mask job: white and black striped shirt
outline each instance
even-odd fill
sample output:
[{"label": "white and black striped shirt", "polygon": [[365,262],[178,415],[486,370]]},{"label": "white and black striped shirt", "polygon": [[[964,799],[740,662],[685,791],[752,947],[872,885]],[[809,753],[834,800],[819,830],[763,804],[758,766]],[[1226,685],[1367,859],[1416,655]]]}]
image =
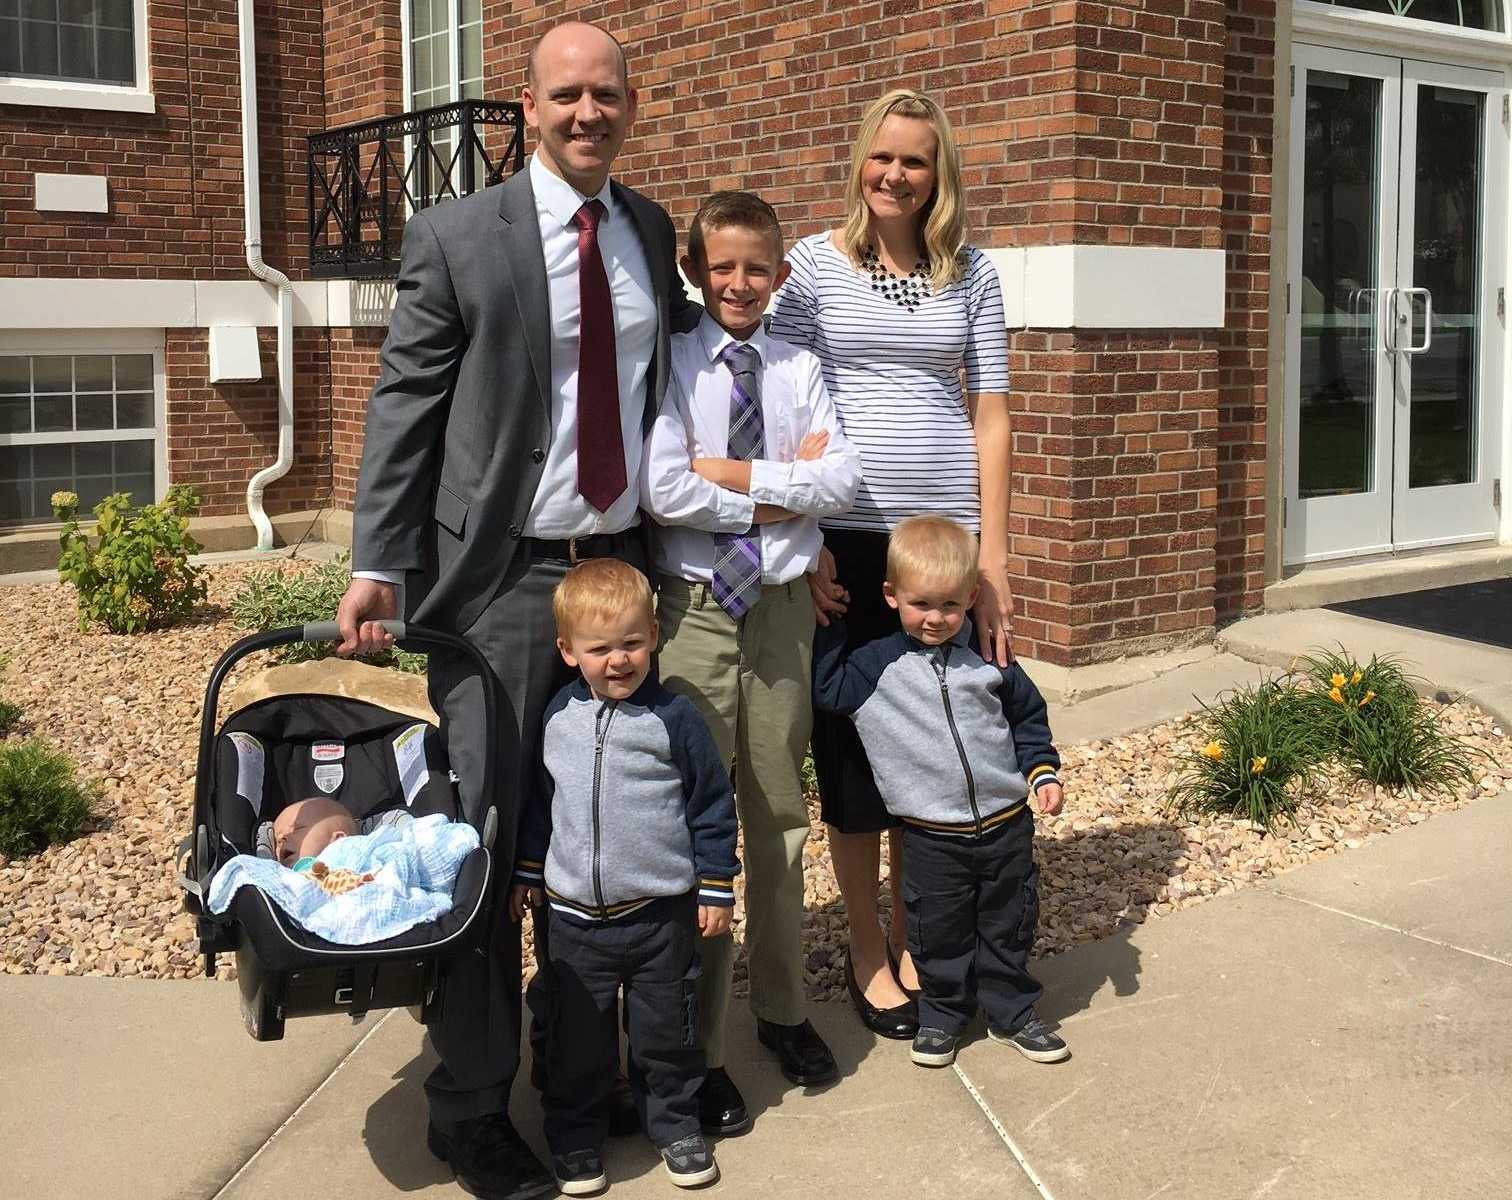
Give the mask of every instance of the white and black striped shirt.
[{"label": "white and black striped shirt", "polygon": [[1009,389],[1008,344],[1001,290],[995,267],[979,249],[966,247],[963,277],[940,292],[931,292],[911,313],[874,289],[870,275],[854,267],[825,232],[800,239],[787,257],[792,271],[774,304],[770,333],[811,350],[820,358],[826,385],[849,441],[860,451],[863,481],[854,506],[847,514],[822,521],[826,527],[885,532],[908,515],[933,514],[949,517],[976,531],[981,521],[975,441],[960,378],[964,368],[966,393],[1005,393]]}]

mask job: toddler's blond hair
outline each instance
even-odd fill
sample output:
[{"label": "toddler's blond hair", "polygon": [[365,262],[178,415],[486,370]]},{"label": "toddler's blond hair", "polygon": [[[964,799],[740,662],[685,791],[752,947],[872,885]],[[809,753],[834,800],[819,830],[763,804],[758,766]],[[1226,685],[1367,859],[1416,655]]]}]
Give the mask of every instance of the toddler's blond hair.
[{"label": "toddler's blond hair", "polygon": [[553,613],[559,637],[569,639],[575,627],[586,620],[617,618],[629,609],[640,608],[649,624],[655,619],[651,588],[645,575],[633,566],[613,558],[597,558],[579,563],[570,569],[553,593]]},{"label": "toddler's blond hair", "polygon": [[976,586],[979,575],[977,539],[971,532],[955,522],[939,516],[917,516],[904,519],[894,529],[889,538],[887,558],[887,580],[895,586],[922,585],[938,586],[956,593]]}]

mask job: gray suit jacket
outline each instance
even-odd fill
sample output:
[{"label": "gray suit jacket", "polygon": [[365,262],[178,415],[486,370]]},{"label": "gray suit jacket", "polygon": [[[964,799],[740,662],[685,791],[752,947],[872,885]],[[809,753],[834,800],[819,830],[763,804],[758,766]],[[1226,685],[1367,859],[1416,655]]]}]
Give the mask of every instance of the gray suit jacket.
[{"label": "gray suit jacket", "polygon": [[[550,434],[550,306],[537,211],[527,169],[497,186],[413,215],[405,228],[395,310],[381,356],[381,372],[370,399],[353,522],[353,565],[360,569],[405,570],[407,615],[416,622],[458,631],[470,627],[495,593],[510,565],[540,479]],[[664,394],[670,364],[669,334],[694,328],[701,310],[687,299],[676,267],[676,236],[665,210],[633,190],[613,183],[615,198],[631,212],[649,264],[659,323],[644,420],[648,431]]]}]

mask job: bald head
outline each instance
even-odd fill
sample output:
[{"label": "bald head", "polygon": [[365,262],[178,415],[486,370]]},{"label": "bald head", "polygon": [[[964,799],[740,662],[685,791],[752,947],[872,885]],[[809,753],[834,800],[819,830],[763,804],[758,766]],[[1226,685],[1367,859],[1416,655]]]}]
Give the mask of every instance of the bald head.
[{"label": "bald head", "polygon": [[636,91],[627,84],[625,55],[617,40],[598,26],[583,22],[569,22],[553,27],[531,48],[530,76],[521,97],[525,123],[539,135],[536,160],[587,198],[601,190],[634,119],[637,105]]},{"label": "bald head", "polygon": [[628,88],[628,73],[627,62],[622,45],[607,31],[594,23],[572,21],[555,25],[533,43],[529,51],[527,73],[528,84],[533,90],[540,87],[540,66],[543,56],[554,60],[559,55],[573,57],[602,48],[606,44],[611,47],[618,64],[619,81],[622,87]]}]

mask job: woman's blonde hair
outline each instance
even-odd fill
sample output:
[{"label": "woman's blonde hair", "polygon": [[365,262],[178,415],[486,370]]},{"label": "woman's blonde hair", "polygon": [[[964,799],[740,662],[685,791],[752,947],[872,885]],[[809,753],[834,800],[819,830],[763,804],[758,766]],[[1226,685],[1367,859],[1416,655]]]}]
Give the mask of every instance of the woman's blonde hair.
[{"label": "woman's blonde hair", "polygon": [[937,291],[960,278],[963,272],[962,251],[966,232],[965,209],[959,159],[949,121],[939,104],[922,93],[907,89],[893,89],[882,96],[864,113],[852,149],[850,171],[846,188],[846,219],[841,231],[841,249],[859,268],[862,250],[868,245],[869,211],[863,198],[861,182],[863,169],[882,125],[890,115],[928,121],[936,137],[935,182],[934,193],[922,210],[922,240],[930,267],[930,286]]}]

